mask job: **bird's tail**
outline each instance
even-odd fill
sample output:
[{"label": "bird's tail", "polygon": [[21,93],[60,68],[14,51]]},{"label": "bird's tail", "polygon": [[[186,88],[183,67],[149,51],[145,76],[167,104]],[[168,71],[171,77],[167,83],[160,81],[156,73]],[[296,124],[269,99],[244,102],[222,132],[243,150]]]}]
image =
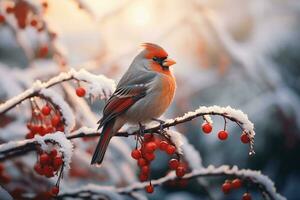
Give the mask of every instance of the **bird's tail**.
[{"label": "bird's tail", "polygon": [[104,125],[103,129],[102,130],[100,138],[93,155],[93,157],[91,161],[91,164],[101,164],[102,162],[106,151],[109,143],[113,135],[112,130],[113,132],[113,128],[114,122],[110,122],[110,123]]}]

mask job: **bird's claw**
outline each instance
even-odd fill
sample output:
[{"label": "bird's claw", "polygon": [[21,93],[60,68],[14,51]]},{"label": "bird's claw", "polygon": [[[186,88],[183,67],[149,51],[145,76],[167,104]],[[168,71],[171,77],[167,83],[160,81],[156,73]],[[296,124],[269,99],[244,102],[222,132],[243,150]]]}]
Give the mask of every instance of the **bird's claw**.
[{"label": "bird's claw", "polygon": [[139,133],[140,135],[144,135],[145,130],[145,126],[143,125],[139,122]]},{"label": "bird's claw", "polygon": [[165,121],[160,119],[152,118],[152,120],[157,122],[161,125],[160,126],[159,132],[162,133],[164,132],[163,127],[163,126],[165,123]]}]

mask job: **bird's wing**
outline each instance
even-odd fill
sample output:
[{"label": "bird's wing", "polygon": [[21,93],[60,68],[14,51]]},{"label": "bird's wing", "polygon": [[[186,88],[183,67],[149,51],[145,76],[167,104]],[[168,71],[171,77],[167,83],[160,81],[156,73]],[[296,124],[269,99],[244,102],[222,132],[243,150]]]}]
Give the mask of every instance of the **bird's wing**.
[{"label": "bird's wing", "polygon": [[97,123],[100,123],[98,129],[111,120],[117,116],[121,114],[131,107],[132,105],[140,99],[146,96],[146,94],[148,87],[146,84],[134,84],[136,85],[127,86],[118,88],[107,102],[104,108],[103,114],[103,118]]}]

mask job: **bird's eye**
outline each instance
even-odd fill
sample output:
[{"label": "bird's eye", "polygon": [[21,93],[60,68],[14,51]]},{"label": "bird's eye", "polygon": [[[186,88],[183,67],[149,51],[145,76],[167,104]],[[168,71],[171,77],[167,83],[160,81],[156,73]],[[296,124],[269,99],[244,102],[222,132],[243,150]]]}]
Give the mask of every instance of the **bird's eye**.
[{"label": "bird's eye", "polygon": [[158,61],[158,58],[157,57],[153,57],[153,61]]}]

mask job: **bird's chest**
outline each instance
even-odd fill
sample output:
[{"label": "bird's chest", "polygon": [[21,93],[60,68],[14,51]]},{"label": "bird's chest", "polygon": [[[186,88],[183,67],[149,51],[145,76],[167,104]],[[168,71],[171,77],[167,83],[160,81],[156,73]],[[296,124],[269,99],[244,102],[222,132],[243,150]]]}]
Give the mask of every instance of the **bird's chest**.
[{"label": "bird's chest", "polygon": [[174,96],[175,91],[176,87],[175,81],[172,77],[166,76],[160,76],[156,82],[154,83],[149,92],[148,95],[149,98],[146,100],[145,98],[145,105],[147,105],[144,110],[151,115],[151,118],[157,118],[161,116],[164,113],[171,103]]},{"label": "bird's chest", "polygon": [[145,97],[140,100],[127,111],[126,115],[128,120],[133,123],[138,122],[145,122],[152,121],[153,118],[159,118],[166,110],[172,101],[173,98],[175,93],[176,87],[175,79],[173,77],[163,76],[156,80],[147,93],[146,97]]}]

